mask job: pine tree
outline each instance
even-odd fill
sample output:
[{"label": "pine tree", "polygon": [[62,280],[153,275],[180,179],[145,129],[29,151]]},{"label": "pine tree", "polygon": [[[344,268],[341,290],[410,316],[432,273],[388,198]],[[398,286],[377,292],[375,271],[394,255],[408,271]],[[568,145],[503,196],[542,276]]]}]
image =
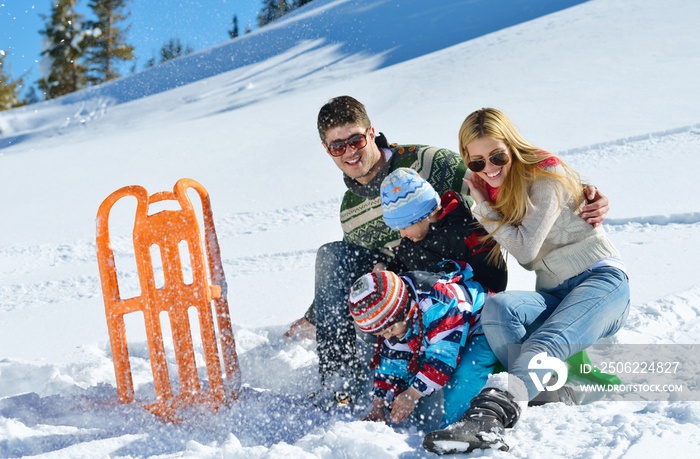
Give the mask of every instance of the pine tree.
[{"label": "pine tree", "polygon": [[161,53],[161,63],[193,52],[193,48],[189,46],[185,46],[184,50],[182,44],[179,38],[171,39],[161,48],[160,55]]},{"label": "pine tree", "polygon": [[293,9],[293,6],[289,4],[286,0],[278,0],[278,9],[280,14],[279,17],[283,16],[289,12]]},{"label": "pine tree", "polygon": [[[298,0],[294,1],[280,0],[263,0],[263,6],[259,13],[257,19],[259,27],[261,27],[289,13],[295,9],[308,3],[312,0]],[[245,33],[249,33],[248,28]]]},{"label": "pine tree", "polygon": [[281,17],[288,12],[288,6],[286,0],[263,0],[263,6],[258,15],[257,19],[259,27],[262,27],[271,22]]},{"label": "pine tree", "polygon": [[126,11],[126,4],[131,0],[90,0],[89,6],[98,19],[90,25],[94,31],[88,56],[87,61],[90,66],[90,82],[99,83],[117,78],[121,75],[116,64],[120,62],[126,62],[134,59],[134,47],[126,43],[126,36],[131,26],[122,27],[123,22],[129,18],[130,13]]},{"label": "pine tree", "polygon": [[6,53],[2,50],[0,50],[0,111],[23,105],[27,102],[22,100],[19,97],[18,89],[23,86],[23,81],[22,76],[14,81],[6,72],[5,63]]},{"label": "pine tree", "polygon": [[27,101],[26,102],[26,104],[29,105],[39,102],[39,97],[35,86],[30,86],[27,92],[23,102]]},{"label": "pine tree", "polygon": [[38,82],[38,88],[43,91],[45,99],[50,99],[74,92],[85,87],[87,83],[87,68],[79,62],[85,53],[85,47],[88,42],[88,35],[83,29],[83,16],[76,12],[77,0],[56,0],[50,16],[40,15],[45,21],[45,28],[39,32],[46,37],[47,46],[40,54],[48,60],[48,74],[43,75]]},{"label": "pine tree", "polygon": [[239,35],[238,20],[237,15],[234,15],[233,18],[232,22],[233,26],[232,30],[229,31],[229,35],[231,39],[236,39]]}]

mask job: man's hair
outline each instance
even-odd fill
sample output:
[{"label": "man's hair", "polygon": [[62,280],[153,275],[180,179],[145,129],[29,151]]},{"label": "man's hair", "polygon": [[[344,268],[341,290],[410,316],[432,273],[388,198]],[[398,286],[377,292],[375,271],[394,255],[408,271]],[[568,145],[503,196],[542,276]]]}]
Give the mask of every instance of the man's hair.
[{"label": "man's hair", "polygon": [[317,122],[317,127],[321,140],[325,143],[327,131],[336,127],[348,124],[357,124],[364,128],[369,128],[371,123],[366,111],[364,105],[352,97],[348,96],[339,96],[330,100],[322,106],[319,112]]}]

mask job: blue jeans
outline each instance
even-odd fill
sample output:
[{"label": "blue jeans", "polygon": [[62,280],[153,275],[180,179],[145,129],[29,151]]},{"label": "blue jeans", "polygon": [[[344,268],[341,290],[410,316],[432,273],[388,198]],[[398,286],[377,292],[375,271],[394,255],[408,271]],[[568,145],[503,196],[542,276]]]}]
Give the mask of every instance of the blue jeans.
[{"label": "blue jeans", "polygon": [[[628,279],[625,273],[617,268],[604,266],[580,274],[567,280],[557,287],[536,292],[517,291],[503,292],[487,298],[482,311],[481,323],[489,344],[498,358],[510,373],[518,377],[525,383],[530,400],[540,393],[529,375],[528,364],[535,355],[544,352],[550,357],[554,357],[564,361],[574,354],[596,343],[599,339],[613,335],[621,328],[629,313],[630,295]],[[509,355],[509,345],[521,344],[518,355]]]},{"label": "blue jeans", "polygon": [[354,322],[348,308],[348,298],[350,289],[355,280],[366,273],[370,272],[381,256],[379,251],[368,249],[358,245],[342,241],[327,243],[318,249],[316,260],[314,305],[315,309],[317,350],[319,358],[319,371],[323,382],[333,373],[340,373],[344,375],[356,374],[360,367],[356,352],[356,336]]}]

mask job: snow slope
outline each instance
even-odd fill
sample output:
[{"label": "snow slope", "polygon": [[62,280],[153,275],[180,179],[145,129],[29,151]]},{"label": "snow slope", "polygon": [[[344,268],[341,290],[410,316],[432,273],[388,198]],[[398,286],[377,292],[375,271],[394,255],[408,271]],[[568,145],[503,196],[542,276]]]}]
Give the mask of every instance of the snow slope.
[{"label": "snow slope", "polygon": [[[431,457],[420,446],[422,426],[385,426],[318,411],[298,401],[318,386],[314,341],[282,339],[286,325],[304,312],[312,296],[315,249],[341,236],[336,214],[343,188],[340,174],[319,145],[314,122],[319,107],[332,96],[349,93],[366,103],[374,125],[393,141],[426,143],[456,149],[457,128],[466,114],[482,106],[498,106],[511,116],[524,134],[544,148],[556,151],[612,199],[606,230],[628,263],[634,304],[626,325],[613,343],[698,344],[700,232],[699,183],[700,112],[696,76],[700,70],[700,3],[689,0],[504,1],[495,6],[489,1],[316,0],[280,22],[231,42],[98,88],[0,114],[0,457]],[[125,185],[140,184],[152,192],[169,189],[181,177],[195,178],[210,191],[222,253],[244,386],[240,402],[216,414],[203,412],[178,425],[162,424],[139,405],[118,404],[95,254],[94,221],[98,206],[109,193]],[[603,401],[572,407],[552,405],[528,410],[510,436],[511,452],[480,451],[472,456],[654,458],[673,450],[678,457],[699,457],[700,445],[700,402]],[[137,396],[146,400],[153,393],[143,329],[134,320],[129,326]],[[509,289],[532,289],[532,275],[513,265]],[[114,222],[117,250],[128,250],[126,213]],[[680,381],[697,388],[697,376]]]}]

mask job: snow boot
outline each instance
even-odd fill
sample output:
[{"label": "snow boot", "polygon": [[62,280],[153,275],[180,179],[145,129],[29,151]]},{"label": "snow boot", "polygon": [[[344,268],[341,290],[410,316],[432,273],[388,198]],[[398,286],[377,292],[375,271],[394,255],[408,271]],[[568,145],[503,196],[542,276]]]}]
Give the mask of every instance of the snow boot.
[{"label": "snow boot", "polygon": [[512,427],[518,420],[522,409],[510,393],[497,388],[487,387],[471,400],[469,409],[459,421],[441,430],[430,432],[426,435],[423,441],[423,446],[426,450],[438,454],[468,453],[476,449],[486,449],[494,447],[507,452],[509,448],[502,439],[506,428]]}]

